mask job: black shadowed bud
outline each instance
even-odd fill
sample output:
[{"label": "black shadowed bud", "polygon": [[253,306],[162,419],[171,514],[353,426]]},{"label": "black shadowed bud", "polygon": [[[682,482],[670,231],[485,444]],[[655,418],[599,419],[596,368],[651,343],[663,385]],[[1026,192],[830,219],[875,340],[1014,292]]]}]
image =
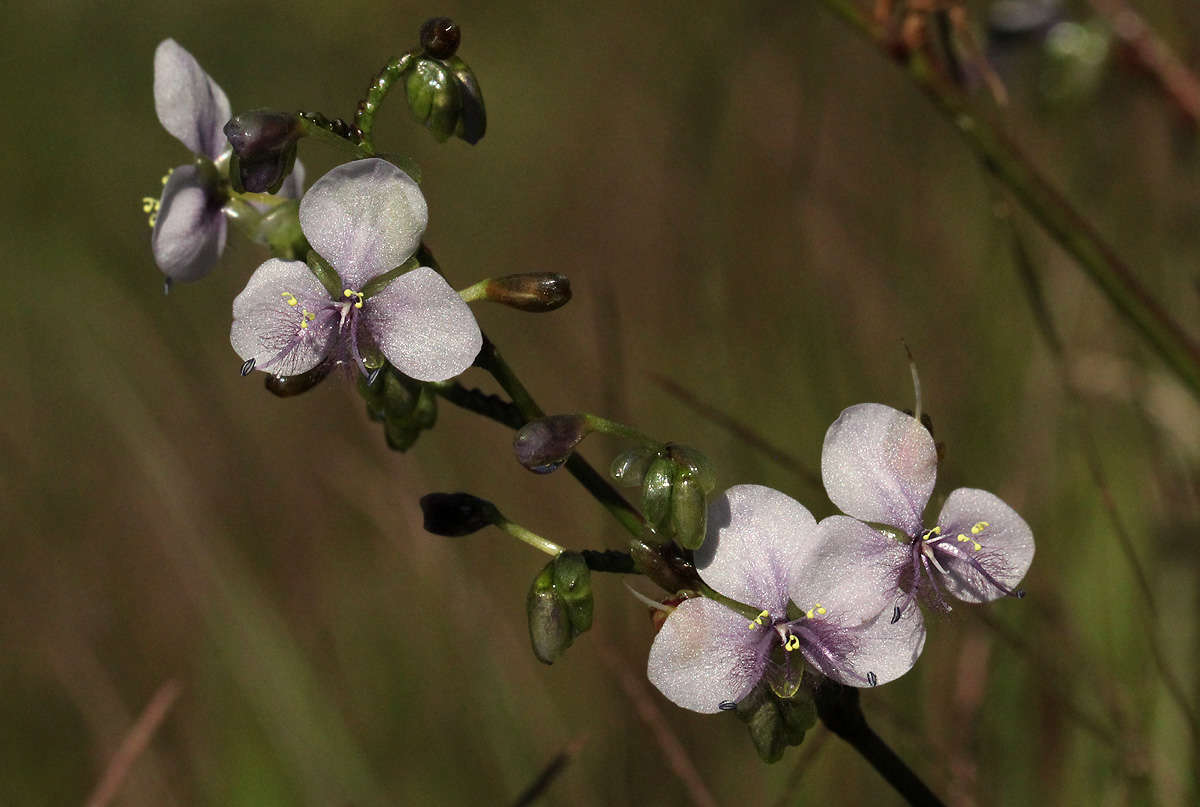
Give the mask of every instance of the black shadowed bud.
[{"label": "black shadowed bud", "polygon": [[593,597],[590,582],[590,570],[581,554],[565,550],[548,563],[535,578],[527,597],[527,610],[531,643],[535,656],[544,663],[551,664],[573,643],[574,639],[591,627],[593,615]]},{"label": "black shadowed bud", "polygon": [[443,17],[437,17],[427,20],[420,29],[420,44],[425,53],[436,59],[447,59],[454,55],[458,48],[461,38],[461,32],[458,25],[449,18]]},{"label": "black shadowed bud", "polygon": [[566,304],[571,298],[572,294],[569,280],[565,275],[547,272],[516,274],[487,280],[484,291],[485,299],[527,312],[539,313],[552,311]]},{"label": "black shadowed bud", "polygon": [[313,388],[328,376],[334,366],[333,362],[325,361],[305,373],[291,376],[266,375],[265,386],[267,390],[279,397],[292,397],[303,393]]},{"label": "black shadowed bud", "polygon": [[471,534],[485,527],[495,524],[500,518],[500,513],[492,503],[466,493],[430,493],[420,498],[420,505],[424,515],[424,528],[432,534],[450,537],[458,537]]},{"label": "black shadowed bud", "polygon": [[699,584],[699,577],[690,562],[683,558],[679,548],[672,544],[654,545],[642,539],[633,539],[628,543],[628,548],[637,570],[645,574],[648,578],[665,591],[676,592],[695,589]]},{"label": "black shadowed bud", "polygon": [[297,142],[303,135],[297,115],[268,109],[258,109],[237,114],[226,123],[223,130],[233,150],[229,177],[237,191],[276,193],[292,169],[296,158]]},{"label": "black shadowed bud", "polygon": [[514,439],[514,450],[519,463],[535,473],[549,473],[562,466],[576,447],[592,430],[585,415],[565,414],[546,417],[528,423],[517,432]]}]

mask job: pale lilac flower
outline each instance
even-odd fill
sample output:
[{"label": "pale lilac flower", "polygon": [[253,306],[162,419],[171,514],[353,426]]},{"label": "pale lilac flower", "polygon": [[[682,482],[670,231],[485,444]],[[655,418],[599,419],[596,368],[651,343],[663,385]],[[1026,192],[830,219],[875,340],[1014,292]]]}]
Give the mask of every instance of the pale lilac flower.
[{"label": "pale lilac flower", "polygon": [[[227,229],[223,208],[229,198],[230,190],[224,174],[227,170],[226,140],[222,130],[230,115],[230,104],[224,92],[189,52],[172,39],[166,39],[157,46],[154,59],[154,95],[157,115],[164,128],[186,146],[196,157],[194,161],[172,169],[165,181],[161,199],[144,199],[145,210],[153,216],[152,248],[156,263],[170,282],[199,280],[214,267],[224,249]],[[291,198],[299,197],[302,186],[303,169],[298,161],[279,194]]]},{"label": "pale lilac flower", "polygon": [[[900,603],[894,607],[893,620],[910,608],[919,591],[927,601],[948,609],[941,593],[943,589],[960,600],[974,603],[1023,594],[1016,587],[1030,567],[1034,552],[1034,539],[1028,524],[1010,507],[990,492],[968,488],[955,489],[948,497],[934,526],[926,530],[922,517],[936,480],[937,454],[932,436],[914,417],[880,404],[869,403],[846,408],[828,430],[822,450],[822,476],[829,498],[852,519],[836,515],[822,522],[821,529],[832,546],[839,546],[848,557],[870,556],[884,558],[893,568],[890,590]],[[904,543],[896,543],[862,522],[881,524],[901,532]]]},{"label": "pale lilac flower", "polygon": [[303,373],[324,361],[354,361],[366,375],[363,350],[374,347],[403,374],[422,381],[441,381],[457,375],[471,365],[482,345],[482,334],[468,306],[436,271],[424,266],[397,276],[372,295],[368,283],[404,264],[416,251],[427,223],[427,205],[416,183],[399,168],[381,159],[372,158],[339,165],[317,181],[300,202],[299,221],[310,245],[337,273],[339,291],[332,296],[304,262],[273,259],[261,264],[233,304],[232,347],[246,361],[245,370],[259,369],[282,377]]},{"label": "pale lilac flower", "polygon": [[[766,674],[770,682],[796,682],[802,660],[825,676],[849,686],[872,686],[899,678],[913,666],[923,647],[925,632],[915,605],[916,617],[898,625],[890,625],[886,591],[890,567],[863,556],[846,557],[825,542],[811,513],[784,493],[763,486],[737,485],[711,501],[707,539],[694,558],[702,580],[717,592],[761,611],[753,621],[710,598],[693,598],[682,601],[667,618],[650,649],[648,678],[665,696],[683,708],[713,714],[742,700]],[[789,598],[798,609],[798,618],[788,618]]]}]

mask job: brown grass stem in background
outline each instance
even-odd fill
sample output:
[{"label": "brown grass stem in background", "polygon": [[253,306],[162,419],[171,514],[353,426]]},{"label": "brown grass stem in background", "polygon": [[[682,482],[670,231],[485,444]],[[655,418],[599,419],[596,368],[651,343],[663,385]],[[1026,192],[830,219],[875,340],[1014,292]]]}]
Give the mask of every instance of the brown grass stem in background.
[{"label": "brown grass stem in background", "polygon": [[700,398],[697,394],[665,375],[653,374],[652,379],[671,395],[707,420],[723,428],[747,445],[757,450],[785,469],[794,473],[815,490],[823,492],[824,488],[820,475],[809,466],[787,451],[778,448],[770,441],[749,427],[742,421]]},{"label": "brown grass stem in background", "polygon": [[613,649],[601,640],[594,641],[599,657],[633,705],[637,715],[650,729],[668,767],[685,786],[694,804],[704,807],[717,807],[717,802],[707,787],[687,751],[654,701],[644,676],[635,675]]},{"label": "brown grass stem in background", "polygon": [[1200,771],[1200,722],[1182,682],[1169,667],[1157,632],[1158,610],[1155,594],[1148,575],[1136,551],[1133,540],[1116,505],[1090,424],[1086,407],[1069,377],[1065,350],[1045,299],[1032,259],[1015,220],[1002,204],[994,208],[1010,229],[1014,259],[1035,319],[1054,360],[1059,367],[1059,376],[1074,411],[1074,422],[1084,449],[1084,458],[1109,520],[1122,555],[1130,569],[1145,607],[1137,610],[1144,623],[1144,634],[1150,648],[1155,668],[1187,724],[1192,737],[1192,755]]},{"label": "brown grass stem in background", "polygon": [[806,735],[778,798],[774,803],[774,807],[786,807],[795,802],[796,791],[799,787],[805,775],[813,764],[829,736],[829,732],[822,723],[818,723]]},{"label": "brown grass stem in background", "polygon": [[1168,97],[1195,128],[1200,128],[1200,79],[1187,66],[1155,30],[1124,0],[1089,0],[1092,7],[1107,21],[1116,37],[1127,50],[1135,64],[1157,80]]},{"label": "brown grass stem in background", "polygon": [[1141,283],[1133,269],[1124,262],[1098,232],[1035,166],[1030,158],[982,112],[974,108],[958,87],[940,75],[922,54],[897,45],[887,33],[870,21],[854,0],[821,0],[822,4],[879,48],[880,52],[904,68],[907,75],[960,134],[978,158],[983,168],[1000,182],[1035,220],[1068,252],[1124,318],[1135,327],[1196,398],[1200,398],[1200,347]]},{"label": "brown grass stem in background", "polygon": [[92,793],[85,803],[87,807],[105,807],[117,796],[132,766],[144,752],[181,693],[182,688],[178,681],[170,679],[160,686],[124,737]]}]

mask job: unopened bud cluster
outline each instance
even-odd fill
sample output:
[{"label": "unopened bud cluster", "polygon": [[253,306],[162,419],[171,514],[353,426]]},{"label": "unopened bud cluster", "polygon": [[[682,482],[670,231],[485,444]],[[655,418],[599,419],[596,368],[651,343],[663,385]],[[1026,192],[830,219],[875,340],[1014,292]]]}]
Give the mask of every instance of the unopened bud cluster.
[{"label": "unopened bud cluster", "polygon": [[715,474],[708,459],[697,450],[683,445],[669,443],[659,448],[640,446],[618,455],[611,467],[612,476],[625,485],[642,487],[642,512],[648,525],[662,538],[674,541],[684,548],[696,549],[704,542],[707,522],[707,497],[715,486]]}]

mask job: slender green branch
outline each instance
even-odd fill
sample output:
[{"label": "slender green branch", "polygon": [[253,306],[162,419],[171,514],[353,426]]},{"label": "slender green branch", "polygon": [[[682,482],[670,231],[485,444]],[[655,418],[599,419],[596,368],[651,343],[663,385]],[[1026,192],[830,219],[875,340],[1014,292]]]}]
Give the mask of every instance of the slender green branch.
[{"label": "slender green branch", "polygon": [[920,53],[891,46],[885,33],[872,24],[851,0],[821,0],[822,4],[859,33],[879,46],[883,53],[906,69],[907,74],[941,113],[950,120],[986,170],[996,178],[1070,255],[1107,297],[1121,315],[1135,327],[1192,393],[1200,398],[1200,348],[1138,280],[1133,270],[1117,256],[1115,251],[1043,175],[1013,141],[979,113],[971,109],[964,95],[950,82],[944,80]]},{"label": "slender green branch", "polygon": [[374,153],[373,125],[376,113],[395,82],[401,78],[413,61],[414,55],[410,52],[389,61],[371,81],[363,98],[359,103],[354,118],[354,123],[361,135],[363,145],[370,153]]},{"label": "slender green branch", "polygon": [[504,517],[500,517],[495,523],[496,527],[513,537],[540,551],[554,557],[563,552],[563,547]]}]

